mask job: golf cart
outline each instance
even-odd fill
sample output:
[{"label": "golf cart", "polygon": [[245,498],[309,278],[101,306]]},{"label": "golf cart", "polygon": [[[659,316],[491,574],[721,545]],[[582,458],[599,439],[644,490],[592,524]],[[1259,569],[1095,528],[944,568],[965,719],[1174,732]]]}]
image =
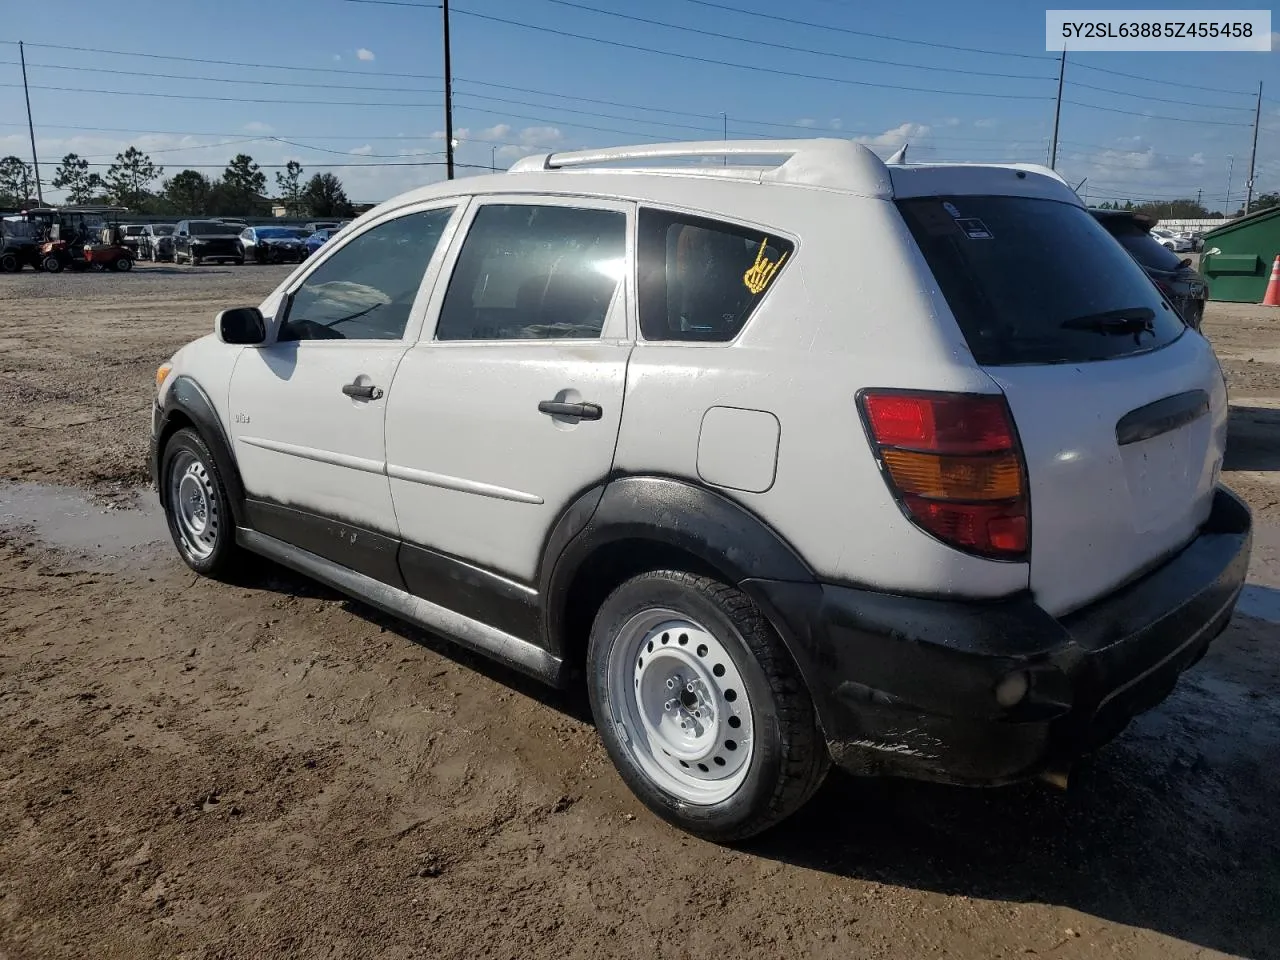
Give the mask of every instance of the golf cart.
[{"label": "golf cart", "polygon": [[0,218],[0,272],[5,273],[17,272],[27,265],[37,270],[40,265],[39,247],[40,234],[36,225],[19,216]]},{"label": "golf cart", "polygon": [[119,219],[120,214],[128,212],[124,207],[98,206],[38,208],[26,212],[27,219],[41,225],[43,241],[40,247],[40,265],[48,272],[57,273],[68,267],[74,270],[97,269],[128,271],[134,266],[134,256],[130,248],[124,245]]}]

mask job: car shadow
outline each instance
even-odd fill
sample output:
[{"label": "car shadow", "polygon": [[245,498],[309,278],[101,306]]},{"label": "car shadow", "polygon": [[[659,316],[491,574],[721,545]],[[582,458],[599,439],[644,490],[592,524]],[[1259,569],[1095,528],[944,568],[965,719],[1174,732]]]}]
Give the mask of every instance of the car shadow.
[{"label": "car shadow", "polygon": [[1232,405],[1230,409],[1227,446],[1223,467],[1226,470],[1265,471],[1280,470],[1280,409],[1274,409]]},{"label": "car shadow", "polygon": [[[1246,957],[1280,956],[1271,918],[1280,916],[1280,822],[1274,816],[1276,795],[1280,795],[1280,654],[1267,642],[1280,638],[1280,629],[1248,615],[1238,619],[1162,705],[1137,719],[1113,744],[1077,765],[1065,792],[1037,782],[996,789],[974,789],[890,779],[863,779],[834,770],[803,812],[760,837],[736,846],[740,853],[846,878],[958,897],[1063,906],[1111,922],[1151,930],[1204,947]],[[582,687],[561,692],[265,560],[242,585],[316,599],[340,599],[351,613],[580,722],[593,723]],[[1280,606],[1280,591],[1260,586],[1268,602]]]}]

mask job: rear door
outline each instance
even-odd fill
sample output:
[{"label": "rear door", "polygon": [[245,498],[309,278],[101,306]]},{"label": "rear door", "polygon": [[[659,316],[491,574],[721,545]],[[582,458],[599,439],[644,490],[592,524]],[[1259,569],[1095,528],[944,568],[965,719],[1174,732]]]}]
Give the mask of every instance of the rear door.
[{"label": "rear door", "polygon": [[611,469],[621,418],[626,366],[631,347],[628,299],[631,204],[601,200],[498,196],[474,201],[464,239],[431,304],[438,321],[401,360],[390,396],[386,425],[387,472],[403,539],[402,565],[410,590],[431,597],[430,556],[421,546],[527,583],[533,582],[545,537],[562,510],[584,489],[606,477]]},{"label": "rear door", "polygon": [[1224,379],[1208,341],[1190,332],[1137,264],[1081,206],[1025,196],[916,197],[898,203],[977,362],[1007,396],[1026,457],[1032,513],[1030,586],[1042,606],[1057,615],[1079,607],[1135,577],[1187,543],[1208,516],[1225,446],[1227,407]]}]

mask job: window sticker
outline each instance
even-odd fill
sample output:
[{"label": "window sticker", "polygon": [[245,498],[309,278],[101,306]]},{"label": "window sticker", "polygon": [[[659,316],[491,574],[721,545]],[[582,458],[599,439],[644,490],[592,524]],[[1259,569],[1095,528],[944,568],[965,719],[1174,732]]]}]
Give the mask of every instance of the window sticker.
[{"label": "window sticker", "polygon": [[955,222],[969,239],[993,239],[993,235],[982,220],[977,218],[957,218]]},{"label": "window sticker", "polygon": [[754,296],[763,292],[776,274],[787,257],[786,252],[775,262],[768,260],[765,253],[768,240],[767,236],[761,240],[754,264],[743,273],[743,283]]}]

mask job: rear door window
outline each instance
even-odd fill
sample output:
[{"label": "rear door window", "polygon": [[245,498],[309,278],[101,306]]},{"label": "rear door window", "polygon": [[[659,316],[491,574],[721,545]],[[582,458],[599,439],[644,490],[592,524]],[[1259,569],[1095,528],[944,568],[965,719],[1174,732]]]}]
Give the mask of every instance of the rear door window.
[{"label": "rear door window", "polygon": [[725,342],[735,338],[794,252],[794,244],[785,238],[725,222],[654,209],[641,208],[638,223],[639,281],[639,320],[644,339],[654,341],[684,341]]},{"label": "rear door window", "polygon": [[1149,232],[1133,221],[1118,220],[1114,221],[1103,221],[1105,227],[1137,261],[1145,267],[1163,271],[1174,272],[1180,268],[1182,258],[1156,240]]},{"label": "rear door window", "polygon": [[1105,360],[1155,350],[1175,340],[1186,328],[1135,260],[1116,244],[1094,217],[1081,207],[1052,200],[1017,197],[965,196],[918,198],[899,201],[898,206],[953,313],[977,362],[984,365],[1061,363]]}]

